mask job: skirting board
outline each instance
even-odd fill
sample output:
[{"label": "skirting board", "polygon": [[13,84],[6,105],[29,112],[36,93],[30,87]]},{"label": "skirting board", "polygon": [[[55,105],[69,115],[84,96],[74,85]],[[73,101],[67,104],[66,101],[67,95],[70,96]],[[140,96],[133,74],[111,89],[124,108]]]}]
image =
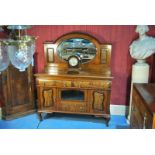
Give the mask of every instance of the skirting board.
[{"label": "skirting board", "polygon": [[128,106],[120,105],[112,105],[111,103],[110,108],[110,114],[113,115],[118,115],[127,116],[128,114],[129,107]]},{"label": "skirting board", "polygon": [[[128,111],[129,107],[128,106],[120,105],[110,105],[110,111],[111,115],[123,115],[124,116],[128,114]],[[0,106],[0,119],[2,119],[2,110]]]}]

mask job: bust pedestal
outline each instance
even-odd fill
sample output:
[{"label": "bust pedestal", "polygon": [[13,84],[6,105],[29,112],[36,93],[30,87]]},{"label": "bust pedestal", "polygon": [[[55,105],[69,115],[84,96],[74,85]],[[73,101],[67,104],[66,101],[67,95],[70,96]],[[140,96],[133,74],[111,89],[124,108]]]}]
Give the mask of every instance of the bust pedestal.
[{"label": "bust pedestal", "polygon": [[149,65],[144,61],[146,60],[138,60],[134,65],[133,63],[132,70],[132,83],[148,83],[149,75]]},{"label": "bust pedestal", "polygon": [[130,100],[129,113],[128,118],[130,122],[131,110],[132,97],[133,87],[133,83],[148,83],[149,77],[149,65],[144,61],[146,60],[137,60],[137,61],[136,63],[132,65],[132,72],[131,85]]}]

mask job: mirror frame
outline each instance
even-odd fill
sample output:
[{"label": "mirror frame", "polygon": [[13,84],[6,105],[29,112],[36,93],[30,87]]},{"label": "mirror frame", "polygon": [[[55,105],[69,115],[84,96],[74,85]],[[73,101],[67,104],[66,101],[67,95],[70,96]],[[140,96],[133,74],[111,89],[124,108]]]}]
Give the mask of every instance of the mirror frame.
[{"label": "mirror frame", "polygon": [[67,69],[68,68],[68,64],[67,61],[63,60],[58,56],[57,51],[57,47],[64,41],[68,39],[77,38],[82,38],[87,40],[93,43],[96,47],[96,56],[90,61],[86,63],[81,64],[81,67],[84,68],[90,68],[94,67],[97,68],[96,65],[98,65],[100,69],[100,67],[110,67],[111,55],[112,45],[110,44],[103,44],[98,40],[94,37],[89,34],[81,32],[71,32],[73,33],[68,33],[64,35],[59,37],[56,41],[52,42],[44,42],[44,46],[45,62],[45,72],[50,73],[50,71],[56,70],[60,69],[59,70]]}]

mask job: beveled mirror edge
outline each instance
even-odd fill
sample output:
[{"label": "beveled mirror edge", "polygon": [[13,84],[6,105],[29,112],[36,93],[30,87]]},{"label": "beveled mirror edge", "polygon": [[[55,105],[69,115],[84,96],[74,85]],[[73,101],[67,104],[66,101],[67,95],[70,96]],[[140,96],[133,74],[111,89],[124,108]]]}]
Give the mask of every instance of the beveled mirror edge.
[{"label": "beveled mirror edge", "polygon": [[67,61],[70,56],[77,55],[79,58],[80,56],[81,62],[79,63],[83,63],[82,64],[90,62],[91,60],[95,58],[97,50],[96,45],[95,47],[94,43],[89,40],[83,38],[79,38],[80,37],[76,38],[70,38],[63,41],[58,45],[56,51],[57,49],[57,55],[58,55],[60,59]]}]

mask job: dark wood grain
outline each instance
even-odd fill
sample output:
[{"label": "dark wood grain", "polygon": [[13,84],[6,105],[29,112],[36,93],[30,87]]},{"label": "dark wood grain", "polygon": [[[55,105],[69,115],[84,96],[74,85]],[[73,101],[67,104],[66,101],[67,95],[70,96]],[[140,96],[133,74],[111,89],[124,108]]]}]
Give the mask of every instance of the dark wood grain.
[{"label": "dark wood grain", "polygon": [[10,65],[7,70],[2,73],[0,77],[1,79],[1,87],[0,87],[2,95],[1,94],[1,99],[3,102],[2,113],[2,117],[5,119],[10,119],[24,115],[31,113],[35,111],[34,96],[34,82],[33,77],[32,66],[31,66],[23,72],[19,72],[18,69],[15,68],[11,65]]},{"label": "dark wood grain", "polygon": [[133,87],[132,106],[131,104],[131,118],[130,120],[131,128],[155,128],[155,93],[155,84],[151,83],[153,84],[149,83],[151,84],[134,84]]}]

